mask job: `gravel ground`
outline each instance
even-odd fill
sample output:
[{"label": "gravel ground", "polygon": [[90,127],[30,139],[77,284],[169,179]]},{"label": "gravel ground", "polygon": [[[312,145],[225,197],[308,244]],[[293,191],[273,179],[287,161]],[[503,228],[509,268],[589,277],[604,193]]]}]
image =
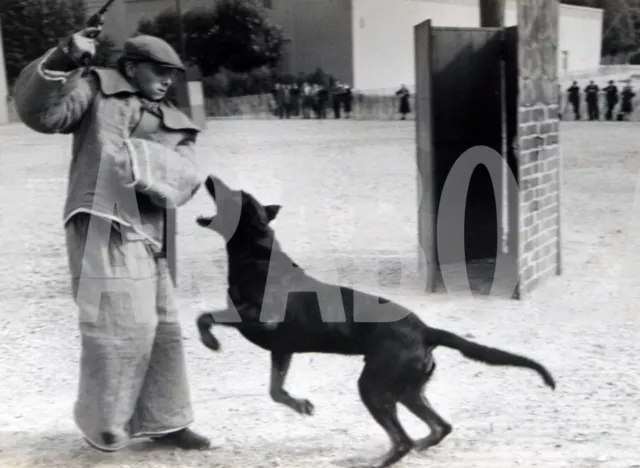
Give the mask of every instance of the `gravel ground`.
[{"label": "gravel ground", "polygon": [[[494,368],[471,362],[450,350],[436,350],[439,367],[428,393],[434,406],[454,425],[454,432],[438,447],[423,455],[409,454],[398,467],[620,467],[640,466],[638,414],[639,337],[636,304],[639,250],[633,241],[640,237],[633,205],[640,162],[636,123],[563,122],[563,275],[545,282],[525,301],[453,294],[423,295],[416,282],[416,185],[413,123],[329,121],[210,121],[200,143],[199,160],[204,173],[216,173],[233,186],[248,190],[264,202],[284,205],[274,226],[283,246],[297,262],[322,279],[350,282],[368,291],[379,291],[412,308],[431,324],[474,337],[480,342],[523,353],[544,362],[557,378],[558,390],[551,393],[534,373],[516,369]],[[267,390],[269,356],[228,329],[217,331],[224,350],[214,355],[197,342],[193,319],[200,310],[224,304],[226,261],[221,240],[195,224],[194,218],[213,209],[204,190],[179,215],[179,293],[197,421],[194,427],[211,436],[218,449],[194,454],[156,448],[143,441],[110,456],[86,448],[70,418],[76,387],[79,345],[74,306],[70,300],[61,216],[69,151],[67,137],[38,135],[17,124],[0,128],[0,238],[5,272],[0,280],[0,466],[13,468],[150,467],[333,467],[352,457],[377,455],[388,448],[387,438],[359,402],[356,381],[363,362],[358,358],[319,355],[295,356],[287,387],[296,396],[307,397],[316,405],[316,416],[302,417],[270,401]],[[400,415],[411,435],[424,436],[428,429],[401,407]],[[407,281],[400,281],[402,271],[409,273]]]}]

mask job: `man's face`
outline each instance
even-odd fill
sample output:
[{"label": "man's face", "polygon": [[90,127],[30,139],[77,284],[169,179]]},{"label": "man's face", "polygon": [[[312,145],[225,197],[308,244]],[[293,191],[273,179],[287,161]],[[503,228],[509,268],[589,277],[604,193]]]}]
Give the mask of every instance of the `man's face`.
[{"label": "man's face", "polygon": [[166,67],[150,62],[140,62],[136,63],[131,63],[127,65],[127,73],[129,77],[139,89],[145,97],[151,100],[156,101],[160,100],[164,98],[174,80],[176,71],[175,69]]}]

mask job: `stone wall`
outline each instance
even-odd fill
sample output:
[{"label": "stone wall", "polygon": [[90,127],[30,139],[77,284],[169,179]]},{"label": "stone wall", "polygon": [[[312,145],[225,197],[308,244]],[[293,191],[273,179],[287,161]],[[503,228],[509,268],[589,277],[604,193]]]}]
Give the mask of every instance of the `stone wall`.
[{"label": "stone wall", "polygon": [[518,2],[519,70],[519,114],[518,159],[520,190],[519,197],[519,296],[526,295],[542,281],[560,273],[560,164],[557,71],[558,15],[558,0],[527,0]]},{"label": "stone wall", "polygon": [[[273,103],[270,95],[263,95],[207,99],[206,105],[207,115],[214,118],[229,117],[252,119],[274,118],[273,110]],[[399,110],[399,100],[396,96],[356,94],[353,99],[351,119],[358,120],[396,120],[400,118]],[[407,115],[407,119],[414,120],[415,97],[411,95],[410,100],[411,113]],[[334,119],[332,106],[327,106],[327,118]]]}]

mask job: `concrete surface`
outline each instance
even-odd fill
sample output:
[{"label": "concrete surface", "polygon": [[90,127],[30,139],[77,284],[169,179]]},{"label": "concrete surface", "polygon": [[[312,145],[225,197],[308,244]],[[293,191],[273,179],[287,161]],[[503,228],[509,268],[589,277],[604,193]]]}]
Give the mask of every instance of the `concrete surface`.
[{"label": "concrete surface", "polygon": [[[632,212],[640,160],[637,123],[563,122],[561,139],[564,152],[563,233],[564,273],[542,285],[526,302],[455,294],[424,295],[413,275],[399,286],[400,266],[415,274],[416,250],[416,184],[413,122],[330,121],[210,121],[201,141],[199,159],[204,174],[214,172],[233,186],[247,189],[265,203],[280,202],[284,206],[274,227],[283,245],[297,262],[322,278],[351,282],[368,291],[380,291],[417,311],[429,323],[538,359],[549,367],[559,383],[555,393],[544,387],[536,374],[520,369],[493,368],[466,360],[456,352],[444,349],[435,351],[439,366],[428,394],[435,407],[454,425],[454,431],[440,446],[423,455],[409,454],[399,467],[463,468],[640,466],[638,376],[640,372],[638,320],[638,215]],[[3,270],[0,289],[0,468],[168,467],[332,467],[349,457],[374,456],[387,449],[388,440],[359,402],[356,381],[363,362],[359,358],[313,355],[294,357],[287,387],[292,394],[313,400],[318,414],[306,419],[270,401],[267,391],[269,355],[242,339],[234,330],[218,329],[223,351],[214,355],[197,342],[193,320],[198,312],[224,302],[226,261],[221,240],[195,224],[194,218],[213,209],[203,190],[179,214],[179,293],[198,429],[212,437],[216,450],[193,454],[161,449],[142,441],[121,452],[105,456],[86,447],[72,423],[71,410],[75,395],[79,349],[74,307],[70,299],[61,218],[70,141],[67,137],[38,135],[18,125],[0,127],[0,242]],[[411,434],[419,438],[428,430],[401,407],[400,414]]]}]

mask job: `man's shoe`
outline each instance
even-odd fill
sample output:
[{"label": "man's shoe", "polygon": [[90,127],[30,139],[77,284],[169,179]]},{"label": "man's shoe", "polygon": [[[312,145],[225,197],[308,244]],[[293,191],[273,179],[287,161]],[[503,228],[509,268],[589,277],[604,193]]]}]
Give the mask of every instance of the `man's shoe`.
[{"label": "man's shoe", "polygon": [[210,442],[207,438],[196,433],[188,428],[186,428],[165,435],[152,437],[152,440],[161,444],[170,445],[186,450],[204,450],[210,448]]}]

